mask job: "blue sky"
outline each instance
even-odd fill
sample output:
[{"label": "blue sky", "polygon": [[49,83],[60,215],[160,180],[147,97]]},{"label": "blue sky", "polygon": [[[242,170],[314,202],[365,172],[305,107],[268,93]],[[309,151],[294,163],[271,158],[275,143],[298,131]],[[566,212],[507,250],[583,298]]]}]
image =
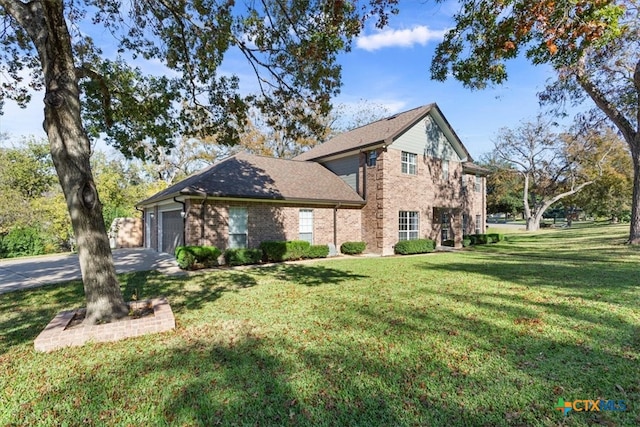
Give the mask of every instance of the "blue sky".
[{"label": "blue sky", "polygon": [[[343,69],[343,87],[340,95],[334,100],[334,104],[356,105],[363,100],[386,107],[391,114],[429,103],[436,102],[473,157],[477,159],[481,154],[491,151],[496,134],[503,127],[513,127],[523,120],[533,119],[539,110],[536,93],[542,90],[547,79],[554,77],[551,68],[531,65],[524,59],[515,60],[508,65],[509,81],[504,85],[479,91],[471,91],[455,81],[438,82],[430,80],[429,69],[435,47],[442,38],[443,31],[452,25],[452,17],[455,11],[455,2],[440,4],[433,2],[406,1],[400,4],[399,14],[392,17],[386,30],[376,30],[373,25],[367,26],[360,38],[355,41],[351,52],[341,55],[340,59]],[[0,132],[8,132],[12,137],[33,135],[44,138],[42,127],[42,94],[36,94],[28,110],[20,110],[11,102],[6,102],[4,115],[0,117]],[[223,64],[223,72],[244,74],[242,69],[234,69],[237,63],[228,61]]]}]

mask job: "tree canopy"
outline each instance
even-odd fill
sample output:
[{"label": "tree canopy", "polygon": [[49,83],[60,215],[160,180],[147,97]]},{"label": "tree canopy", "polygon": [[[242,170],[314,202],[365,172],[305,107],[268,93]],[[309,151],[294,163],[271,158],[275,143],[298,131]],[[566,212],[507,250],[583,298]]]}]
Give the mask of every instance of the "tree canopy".
[{"label": "tree canopy", "polygon": [[469,88],[480,89],[489,84],[500,84],[506,81],[508,74],[507,61],[524,54],[533,64],[547,64],[553,67],[557,76],[540,95],[541,100],[560,109],[568,103],[582,105],[586,98],[592,100],[598,114],[607,118],[628,144],[634,164],[634,190],[629,243],[640,243],[640,137],[638,118],[640,103],[640,18],[637,0],[556,1],[496,0],[465,0],[460,3],[461,9],[455,16],[455,26],[446,35],[442,43],[437,47],[431,68],[432,77],[441,81],[452,76]]},{"label": "tree canopy", "polygon": [[[328,113],[331,99],[340,89],[339,53],[349,50],[352,38],[358,34],[366,21],[373,18],[378,26],[384,25],[398,0],[370,0],[360,3],[318,0],[262,0],[248,3],[218,0],[168,1],[164,0],[126,1],[114,0],[0,0],[0,71],[9,78],[0,88],[0,107],[6,98],[24,104],[29,101],[29,88],[44,89],[44,127],[76,237],[87,305],[86,323],[108,321],[128,315],[128,308],[122,298],[109,247],[100,200],[90,164],[91,148],[89,136],[102,135],[127,157],[145,158],[158,152],[158,148],[170,149],[178,137],[212,136],[228,144],[236,143],[250,107],[267,113],[287,111],[290,119],[276,125],[291,136],[318,131],[315,115]],[[224,73],[220,67],[231,52],[241,57],[258,88],[253,94],[240,89],[240,76]],[[161,64],[164,68],[159,75],[146,74],[140,63]]]}]

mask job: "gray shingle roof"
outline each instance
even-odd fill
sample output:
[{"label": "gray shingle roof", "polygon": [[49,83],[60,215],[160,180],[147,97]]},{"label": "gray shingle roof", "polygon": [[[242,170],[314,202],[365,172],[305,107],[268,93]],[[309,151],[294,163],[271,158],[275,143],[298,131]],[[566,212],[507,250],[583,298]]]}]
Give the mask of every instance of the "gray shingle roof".
[{"label": "gray shingle roof", "polygon": [[373,145],[384,142],[390,143],[417,122],[426,116],[432,108],[437,108],[436,104],[432,103],[373,122],[344,133],[337,136],[324,143],[318,145],[312,149],[296,157],[295,160],[313,160]]},{"label": "gray shingle roof", "polygon": [[215,197],[290,201],[320,204],[346,204],[359,206],[365,204],[364,200],[340,178],[318,163],[265,157],[244,153],[240,153],[212,165],[198,172],[145,200],[139,203],[138,206],[149,205],[159,201],[185,195]]}]

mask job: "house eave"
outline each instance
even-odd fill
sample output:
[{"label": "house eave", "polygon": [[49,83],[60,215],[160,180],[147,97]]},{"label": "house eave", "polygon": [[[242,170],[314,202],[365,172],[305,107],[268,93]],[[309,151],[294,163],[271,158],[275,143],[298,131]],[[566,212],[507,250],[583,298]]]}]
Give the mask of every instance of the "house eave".
[{"label": "house eave", "polygon": [[389,145],[393,142],[392,141],[386,140],[380,140],[378,141],[362,145],[355,148],[348,149],[343,151],[335,152],[329,155],[314,157],[304,161],[310,162],[314,162],[321,163],[330,161],[335,160],[364,152],[369,151]]},{"label": "house eave", "polygon": [[[204,195],[201,193],[179,193],[184,199],[195,200],[203,200],[233,202],[260,203],[273,203],[285,205],[290,204],[329,207],[362,208],[366,203],[366,201],[342,200],[311,199],[301,198],[289,198],[249,197],[224,195]],[[168,199],[164,198],[144,205],[136,205],[141,208],[158,205],[169,202],[173,202],[173,198],[167,195]]]}]

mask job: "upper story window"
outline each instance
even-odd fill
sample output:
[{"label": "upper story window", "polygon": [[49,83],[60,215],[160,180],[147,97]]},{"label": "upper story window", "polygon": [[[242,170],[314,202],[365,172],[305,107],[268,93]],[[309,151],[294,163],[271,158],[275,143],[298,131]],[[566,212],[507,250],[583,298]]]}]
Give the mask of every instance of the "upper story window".
[{"label": "upper story window", "polygon": [[477,192],[481,192],[482,190],[482,177],[478,175],[475,176],[475,180],[474,191]]},{"label": "upper story window", "polygon": [[374,150],[373,150],[369,152],[367,158],[367,166],[373,167],[371,166],[376,166],[377,158],[377,152]]},{"label": "upper story window", "polygon": [[465,194],[467,190],[467,175],[463,174],[461,174],[461,194]]},{"label": "upper story window", "polygon": [[402,173],[406,174],[417,175],[417,155],[413,153],[409,153],[403,151],[401,160],[402,162]]},{"label": "upper story window", "polygon": [[449,161],[447,160],[442,160],[442,179],[444,180],[448,180],[449,178]]}]

